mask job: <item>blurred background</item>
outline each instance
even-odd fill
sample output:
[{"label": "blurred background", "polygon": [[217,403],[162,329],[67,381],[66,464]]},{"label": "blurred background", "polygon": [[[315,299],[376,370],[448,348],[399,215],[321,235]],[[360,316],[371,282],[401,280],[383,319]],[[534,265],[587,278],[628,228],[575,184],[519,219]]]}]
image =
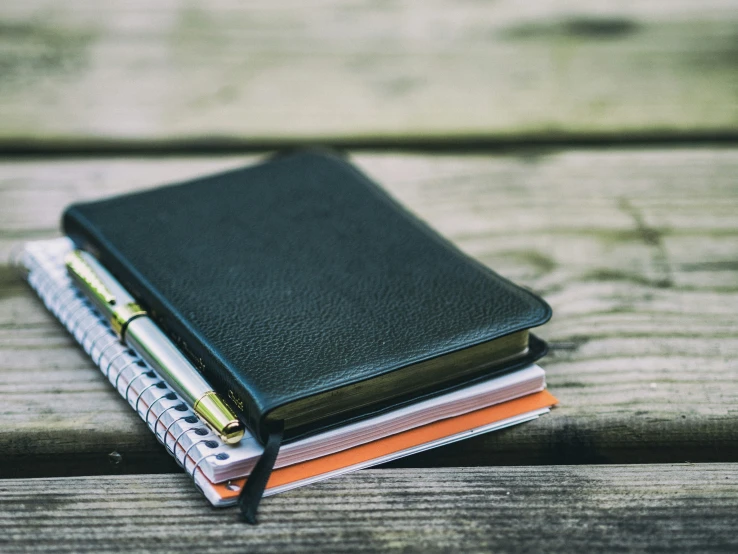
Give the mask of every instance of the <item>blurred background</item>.
[{"label": "blurred background", "polygon": [[276,0],[259,2],[230,0],[66,0],[5,0],[0,6],[0,151],[7,153],[108,152],[220,152],[314,142],[356,147],[465,149],[514,144],[578,144],[737,139],[738,133],[738,2],[728,0],[635,0],[631,1],[533,0],[528,2],[467,0],[393,1],[353,0]]}]

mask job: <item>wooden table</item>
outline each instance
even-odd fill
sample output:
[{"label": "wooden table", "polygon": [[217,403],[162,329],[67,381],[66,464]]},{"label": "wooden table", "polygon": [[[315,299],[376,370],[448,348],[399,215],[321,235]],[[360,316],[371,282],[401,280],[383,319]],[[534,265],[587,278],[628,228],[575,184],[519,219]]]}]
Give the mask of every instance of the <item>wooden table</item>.
[{"label": "wooden table", "polygon": [[[330,0],[308,7],[283,0],[247,7],[233,0],[148,3],[33,0],[0,5],[0,298],[0,528],[0,550],[227,552],[369,550],[735,550],[738,546],[738,123],[738,2],[646,0],[626,6],[616,2],[355,2]],[[13,243],[57,235],[60,212],[70,202],[138,189],[253,162],[271,149],[306,143],[336,145],[405,204],[473,257],[544,296],[554,308],[554,320],[539,330],[552,349],[542,364],[561,406],[537,421],[264,500],[259,527],[242,526],[235,510],[213,510],[6,262]]]}]

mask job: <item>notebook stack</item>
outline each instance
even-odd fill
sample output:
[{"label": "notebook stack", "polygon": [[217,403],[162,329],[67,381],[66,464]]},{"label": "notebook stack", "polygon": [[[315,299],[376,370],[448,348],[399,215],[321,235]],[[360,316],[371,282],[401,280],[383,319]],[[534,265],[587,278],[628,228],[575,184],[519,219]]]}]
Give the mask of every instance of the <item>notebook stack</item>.
[{"label": "notebook stack", "polygon": [[[215,507],[236,503],[274,428],[279,427],[281,444],[264,495],[274,494],[530,420],[547,413],[557,400],[545,389],[545,372],[534,362],[545,353],[545,345],[528,331],[550,318],[550,309],[540,298],[508,282],[461,253],[388,197],[383,191],[344,160],[332,155],[310,152],[276,158],[261,165],[154,190],[71,207],[64,213],[65,238],[27,243],[14,256],[34,290]],[[145,357],[120,340],[120,335],[70,279],[64,258],[76,248],[92,253],[125,287],[237,413],[247,430],[239,444],[226,444],[173,389]]]}]

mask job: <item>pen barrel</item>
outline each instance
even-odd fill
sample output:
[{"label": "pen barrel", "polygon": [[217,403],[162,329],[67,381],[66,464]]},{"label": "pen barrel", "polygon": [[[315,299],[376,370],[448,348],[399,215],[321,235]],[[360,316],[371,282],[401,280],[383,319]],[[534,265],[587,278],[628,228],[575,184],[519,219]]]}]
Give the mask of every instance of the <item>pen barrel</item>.
[{"label": "pen barrel", "polygon": [[150,318],[134,299],[94,257],[84,251],[76,250],[67,255],[65,262],[70,276],[83,293],[106,317],[118,336],[153,368],[182,399],[189,403],[195,412],[228,444],[236,444],[244,435],[244,428],[233,411],[214,391],[193,365]]},{"label": "pen barrel", "polygon": [[139,317],[128,322],[125,334],[125,342],[139,354],[151,367],[155,369],[177,394],[193,406],[201,398],[213,390],[191,363],[153,321],[147,317]]}]

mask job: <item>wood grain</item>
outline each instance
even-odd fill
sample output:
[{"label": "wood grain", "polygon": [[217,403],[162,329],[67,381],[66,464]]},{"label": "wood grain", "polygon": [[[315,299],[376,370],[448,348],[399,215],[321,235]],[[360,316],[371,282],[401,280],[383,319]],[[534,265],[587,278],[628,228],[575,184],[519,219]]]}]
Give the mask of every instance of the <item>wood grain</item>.
[{"label": "wood grain", "polygon": [[[738,461],[738,330],[735,315],[738,310],[738,149],[685,149],[534,152],[505,156],[360,155],[353,159],[406,205],[465,250],[500,273],[542,294],[553,306],[555,318],[538,332],[551,343],[551,353],[543,362],[551,390],[562,402],[553,413],[535,422],[398,461],[405,466],[710,461]],[[0,440],[0,475],[23,476],[170,471],[174,466],[155,440],[20,279],[5,265],[0,270],[0,390],[2,394]],[[60,212],[69,202],[137,189],[253,162],[255,158],[228,158],[13,162],[0,164],[0,255],[5,260],[13,243],[26,239],[55,235]]]},{"label": "wood grain", "polygon": [[738,121],[738,47],[735,40],[738,12],[736,0],[605,2],[568,1],[544,2],[457,2],[445,0],[379,3],[368,0],[327,0],[308,4],[287,0],[255,3],[230,0],[175,0],[163,3],[30,0],[0,5],[0,147],[18,152],[231,148],[318,140],[354,144],[473,144],[478,142],[703,138],[735,138]]},{"label": "wood grain", "polygon": [[699,552],[734,551],[738,546],[735,530],[735,514],[738,507],[738,464],[700,464],[692,465],[575,466],[422,470],[368,470],[263,500],[258,527],[240,524],[236,509],[211,509],[184,475],[12,480],[0,481],[0,542],[3,552],[286,552],[447,551],[544,552],[600,551]]}]

